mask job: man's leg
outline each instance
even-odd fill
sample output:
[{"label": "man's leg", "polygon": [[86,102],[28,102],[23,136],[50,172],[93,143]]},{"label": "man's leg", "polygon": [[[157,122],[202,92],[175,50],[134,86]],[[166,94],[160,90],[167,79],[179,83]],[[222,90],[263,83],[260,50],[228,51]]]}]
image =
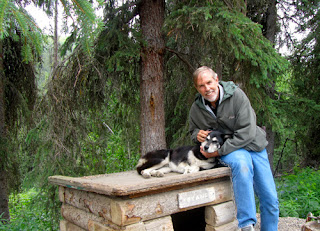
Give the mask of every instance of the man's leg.
[{"label": "man's leg", "polygon": [[266,150],[261,151],[263,152],[251,152],[250,151],[254,167],[254,188],[257,195],[260,201],[261,219],[261,231],[274,231],[278,230],[279,211],[277,194],[275,185],[269,162],[268,157]]},{"label": "man's leg", "polygon": [[221,157],[221,160],[231,168],[232,176],[233,189],[235,198],[235,202],[237,207],[237,219],[239,223],[239,227],[242,228],[252,224],[256,224],[256,212],[254,192],[253,185],[253,166],[251,156],[249,152],[244,149],[240,149],[227,155]]}]

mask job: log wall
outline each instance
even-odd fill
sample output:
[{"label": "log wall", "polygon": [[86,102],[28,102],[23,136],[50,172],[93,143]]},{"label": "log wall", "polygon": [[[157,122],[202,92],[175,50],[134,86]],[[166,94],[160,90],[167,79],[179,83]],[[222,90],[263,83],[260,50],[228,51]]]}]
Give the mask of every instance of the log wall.
[{"label": "log wall", "polygon": [[62,217],[65,219],[60,222],[60,230],[65,231],[75,230],[104,231],[117,231],[121,230],[140,231],[169,231],[174,230],[175,225],[172,220],[171,214],[183,213],[198,208],[204,208],[204,212],[203,221],[206,225],[204,231],[237,230],[237,224],[235,211],[235,207],[230,179],[230,172],[228,168],[219,168],[186,175],[176,174],[169,174],[162,178],[145,179],[138,175],[135,171],[95,176],[76,178],[61,176],[54,176],[49,178],[50,182],[59,186],[59,198],[62,203],[61,210]]}]

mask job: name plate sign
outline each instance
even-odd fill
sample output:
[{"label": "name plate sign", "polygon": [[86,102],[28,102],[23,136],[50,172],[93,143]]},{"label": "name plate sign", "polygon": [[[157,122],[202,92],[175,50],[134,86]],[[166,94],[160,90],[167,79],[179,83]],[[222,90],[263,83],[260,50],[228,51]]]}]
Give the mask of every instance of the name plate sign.
[{"label": "name plate sign", "polygon": [[211,188],[208,188],[196,190],[180,193],[178,195],[178,201],[179,207],[180,209],[194,206],[211,202],[215,200],[216,198],[215,190],[213,187],[209,187]]}]

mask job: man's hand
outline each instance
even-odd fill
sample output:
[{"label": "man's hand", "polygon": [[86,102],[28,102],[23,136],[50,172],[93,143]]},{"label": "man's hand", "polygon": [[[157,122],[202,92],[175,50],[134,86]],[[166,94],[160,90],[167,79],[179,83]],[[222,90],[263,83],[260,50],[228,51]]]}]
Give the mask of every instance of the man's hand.
[{"label": "man's hand", "polygon": [[208,131],[200,130],[197,135],[197,140],[202,143],[203,142],[204,142],[206,138],[210,132],[211,131]]},{"label": "man's hand", "polygon": [[207,158],[218,157],[219,155],[218,151],[212,152],[214,153],[209,153],[204,151],[202,146],[200,146],[200,152]]}]

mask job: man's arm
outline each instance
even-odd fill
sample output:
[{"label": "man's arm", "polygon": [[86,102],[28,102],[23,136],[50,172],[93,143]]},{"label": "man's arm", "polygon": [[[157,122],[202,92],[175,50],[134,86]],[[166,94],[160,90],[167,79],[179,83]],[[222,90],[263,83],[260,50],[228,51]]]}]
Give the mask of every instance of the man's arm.
[{"label": "man's arm", "polygon": [[235,124],[232,138],[226,140],[225,142],[219,150],[219,155],[225,155],[236,150],[244,147],[253,141],[256,135],[256,116],[254,111],[252,108],[249,100],[243,91],[239,91],[232,97],[236,97],[234,104],[236,105],[235,114],[236,121]]}]

